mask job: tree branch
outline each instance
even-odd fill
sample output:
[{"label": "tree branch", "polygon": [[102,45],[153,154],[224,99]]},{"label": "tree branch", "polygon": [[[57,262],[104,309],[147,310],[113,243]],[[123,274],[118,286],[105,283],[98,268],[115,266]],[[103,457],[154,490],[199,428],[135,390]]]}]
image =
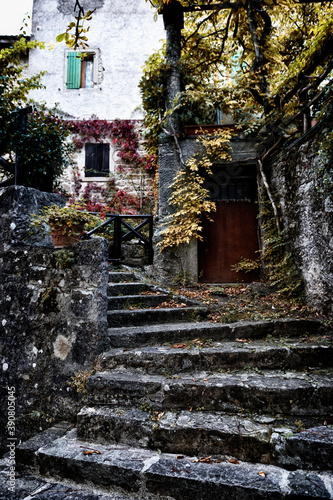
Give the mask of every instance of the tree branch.
[{"label": "tree branch", "polygon": [[209,16],[208,16],[197,24],[196,29],[185,39],[184,43],[186,44],[190,38],[191,38],[198,32],[201,27],[206,21],[210,20],[214,13],[210,13]]},{"label": "tree branch", "polygon": [[172,132],[173,133],[171,133],[161,126],[163,132],[170,136],[172,135],[173,138],[175,142],[175,144],[179,154],[181,164],[184,166],[186,166],[181,148],[175,131],[172,122],[170,125]]},{"label": "tree branch", "polygon": [[221,57],[223,53],[225,44],[228,38],[229,33],[229,29],[233,11],[231,11],[228,16],[228,17],[225,29],[225,33],[222,39],[222,42],[221,47],[217,56],[216,56],[210,61],[209,62],[205,61],[200,63],[190,70],[192,70],[193,71],[205,64],[206,64],[207,67],[211,65],[219,62]]},{"label": "tree branch", "polygon": [[259,158],[258,160],[258,164],[260,173],[268,196],[273,209],[278,235],[282,234],[281,233],[281,230],[279,220],[278,211],[274,200],[265,174],[263,170],[263,166],[262,162]]}]

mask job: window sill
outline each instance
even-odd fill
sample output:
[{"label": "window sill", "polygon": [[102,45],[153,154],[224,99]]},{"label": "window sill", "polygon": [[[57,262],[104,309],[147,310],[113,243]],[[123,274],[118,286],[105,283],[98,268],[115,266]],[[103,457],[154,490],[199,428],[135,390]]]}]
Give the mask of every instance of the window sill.
[{"label": "window sill", "polygon": [[97,85],[93,87],[86,87],[78,88],[68,89],[66,86],[65,91],[66,92],[78,92],[82,91],[86,92],[87,91],[91,91],[98,90],[99,87]]},{"label": "window sill", "polygon": [[[107,176],[104,177],[100,176],[92,177],[83,176],[85,177],[81,178],[82,182],[105,182],[110,180],[111,179],[110,176]],[[109,175],[112,173],[110,171],[110,173]]]}]

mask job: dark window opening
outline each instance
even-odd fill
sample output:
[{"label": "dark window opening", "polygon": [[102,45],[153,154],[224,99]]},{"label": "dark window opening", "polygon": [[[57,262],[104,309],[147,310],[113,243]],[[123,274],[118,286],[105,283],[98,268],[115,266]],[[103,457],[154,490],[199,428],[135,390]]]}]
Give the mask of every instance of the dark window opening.
[{"label": "dark window opening", "polygon": [[257,198],[256,169],[255,165],[239,166],[230,165],[225,167],[213,167],[213,173],[207,177],[204,186],[209,191],[209,198],[214,201],[249,201],[254,202]]},{"label": "dark window opening", "polygon": [[106,177],[109,173],[109,157],[110,145],[105,143],[101,144],[89,143],[85,145],[85,177]]}]

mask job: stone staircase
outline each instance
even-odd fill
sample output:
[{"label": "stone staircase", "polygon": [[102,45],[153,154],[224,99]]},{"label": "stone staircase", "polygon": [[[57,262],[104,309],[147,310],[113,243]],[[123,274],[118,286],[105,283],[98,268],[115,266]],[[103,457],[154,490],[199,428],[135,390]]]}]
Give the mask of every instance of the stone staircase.
[{"label": "stone staircase", "polygon": [[[65,481],[73,488],[83,488],[67,498],[106,498],[208,500],[304,499],[333,498],[333,347],[330,335],[322,330],[317,321],[293,320],[223,324],[210,323],[206,320],[207,310],[199,305],[172,297],[164,290],[141,281],[131,272],[111,272],[109,288],[108,335],[104,344],[105,351],[98,361],[96,373],[87,380],[87,401],[77,417],[77,429],[65,424],[56,426],[29,440],[17,449],[17,459],[23,465],[48,480]],[[94,492],[87,494],[88,486]]]}]

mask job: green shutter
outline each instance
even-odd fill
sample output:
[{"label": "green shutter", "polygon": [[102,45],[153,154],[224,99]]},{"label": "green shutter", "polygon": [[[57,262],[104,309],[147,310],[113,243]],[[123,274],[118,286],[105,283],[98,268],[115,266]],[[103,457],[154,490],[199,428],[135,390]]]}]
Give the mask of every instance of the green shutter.
[{"label": "green shutter", "polygon": [[79,57],[77,52],[69,52],[67,58],[68,58],[67,73],[67,89],[75,89],[80,88],[81,74],[81,58]]}]

